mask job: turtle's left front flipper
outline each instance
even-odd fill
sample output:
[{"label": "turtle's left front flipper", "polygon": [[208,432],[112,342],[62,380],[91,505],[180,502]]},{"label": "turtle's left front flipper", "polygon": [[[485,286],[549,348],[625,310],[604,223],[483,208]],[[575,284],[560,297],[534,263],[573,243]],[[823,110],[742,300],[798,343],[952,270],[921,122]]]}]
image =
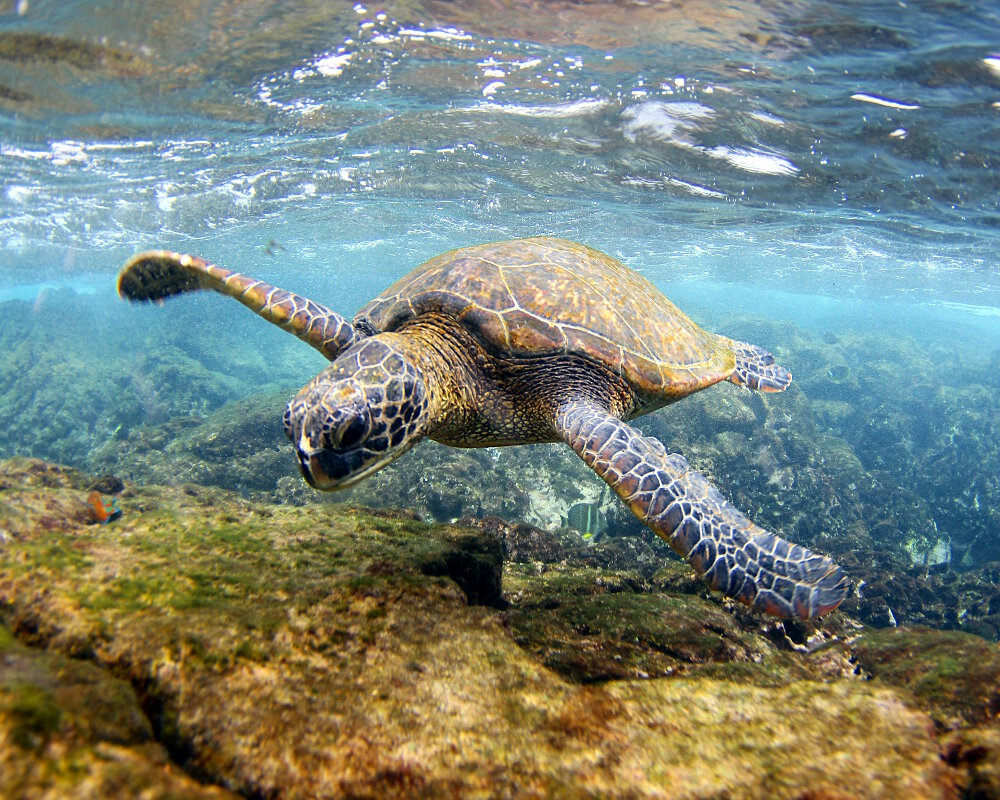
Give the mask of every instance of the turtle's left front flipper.
[{"label": "turtle's left front flipper", "polygon": [[210,289],[233,297],[256,313],[306,342],[332,360],[344,349],[365,336],[339,314],[308,299],[266,283],[212,264],[201,258],[168,251],[149,251],[135,256],[126,263],[118,277],[118,291],[121,297],[136,302],[160,301],[171,296],[204,289]]},{"label": "turtle's left front flipper", "polygon": [[679,454],[668,454],[660,441],[646,436],[593,402],[573,402],[563,405],[556,414],[556,427],[563,439],[607,482],[640,520],[663,538],[720,592],[781,618],[815,618],[838,607],[845,598],[848,583],[842,570],[829,559],[783,539],[753,524]]}]

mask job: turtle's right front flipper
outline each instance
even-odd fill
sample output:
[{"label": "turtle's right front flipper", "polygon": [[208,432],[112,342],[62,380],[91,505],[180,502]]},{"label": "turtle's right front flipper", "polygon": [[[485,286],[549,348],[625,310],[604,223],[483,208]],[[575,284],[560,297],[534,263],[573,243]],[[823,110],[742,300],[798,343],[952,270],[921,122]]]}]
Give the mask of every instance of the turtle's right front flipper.
[{"label": "turtle's right front flipper", "polygon": [[660,441],[646,436],[595,403],[573,402],[561,406],[556,415],[556,429],[577,454],[606,481],[636,516],[680,553],[712,586],[727,595],[781,618],[811,619],[837,608],[845,598],[848,583],[842,570],[827,557],[787,541],[755,525],[727,501],[718,491],[679,454],[668,454]]},{"label": "turtle's right front flipper", "polygon": [[292,333],[318,350],[331,361],[340,352],[365,336],[341,315],[308,299],[237,272],[227,270],[200,258],[168,251],[149,251],[135,256],[126,263],[118,277],[118,290],[121,297],[136,302],[160,301],[171,296],[203,289],[209,289],[231,296],[267,320]]}]

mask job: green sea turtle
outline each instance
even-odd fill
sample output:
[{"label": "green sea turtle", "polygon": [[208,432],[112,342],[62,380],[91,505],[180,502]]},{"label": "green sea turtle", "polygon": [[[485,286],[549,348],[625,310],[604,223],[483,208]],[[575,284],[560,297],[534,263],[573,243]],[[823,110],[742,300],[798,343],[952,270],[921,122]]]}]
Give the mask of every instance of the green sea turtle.
[{"label": "green sea turtle", "polygon": [[313,346],[332,362],[288,402],[283,421],[306,481],[323,491],[352,485],[399,457],[425,436],[451,446],[474,447],[564,441],[611,487],[641,521],[662,537],[720,592],[784,618],[813,618],[836,608],[844,598],[848,581],[833,561],[761,529],[737,510],[688,462],[627,422],[722,380],[765,392],[785,390],[792,377],[762,348],[703,331],[645,279],[608,255],[570,241],[541,237],[458,249],[435,258],[411,271],[360,310],[353,322],[308,299],[191,256],[155,250],[132,257],[118,277],[119,294],[132,301],[153,301],[193,290],[210,289],[226,294]]}]

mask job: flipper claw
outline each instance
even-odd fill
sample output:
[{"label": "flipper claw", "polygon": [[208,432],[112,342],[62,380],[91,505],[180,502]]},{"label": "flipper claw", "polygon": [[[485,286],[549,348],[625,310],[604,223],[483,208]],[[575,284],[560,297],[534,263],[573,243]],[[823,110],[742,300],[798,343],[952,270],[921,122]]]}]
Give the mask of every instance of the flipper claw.
[{"label": "flipper claw", "polygon": [[719,336],[718,339],[733,350],[736,360],[735,371],[727,378],[731,382],[747,388],[764,392],[783,392],[791,384],[792,376],[788,370],[776,363],[774,357],[770,352],[759,346]]}]

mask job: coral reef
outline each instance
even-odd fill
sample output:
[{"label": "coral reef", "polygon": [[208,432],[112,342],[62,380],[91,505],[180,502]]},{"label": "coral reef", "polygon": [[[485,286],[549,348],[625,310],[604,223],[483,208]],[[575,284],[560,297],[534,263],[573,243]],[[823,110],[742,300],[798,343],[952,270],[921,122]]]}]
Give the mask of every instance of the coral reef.
[{"label": "coral reef", "polygon": [[[86,524],[86,476],[69,469],[25,459],[0,464],[0,616],[24,647],[5,638],[1,658],[13,648],[40,673],[59,671],[69,686],[79,680],[61,665],[102,674],[118,700],[87,729],[48,678],[32,678],[34,688],[0,691],[0,758],[24,775],[28,792],[64,769],[58,737],[74,737],[82,754],[111,752],[94,728],[132,719],[114,747],[136,776],[166,748],[173,763],[150,781],[152,796],[165,796],[190,775],[248,797],[430,796],[755,797],[955,797],[972,785],[987,798],[995,776],[980,757],[996,738],[995,702],[981,685],[1000,665],[998,646],[966,635],[918,631],[870,632],[838,613],[818,625],[786,626],[706,592],[682,564],[643,573],[594,565],[613,540],[594,547],[495,521],[482,527],[429,525],[406,514],[367,511],[338,504],[276,505],[250,502],[222,489],[130,485],[119,499],[124,516],[109,525]],[[499,595],[503,547],[523,560],[506,565]],[[191,783],[190,796],[215,790]]]},{"label": "coral reef", "polygon": [[[882,546],[894,546],[920,563],[942,542],[948,542],[954,567],[971,567],[1000,559],[1000,479],[1000,454],[996,423],[999,399],[995,390],[996,376],[985,359],[977,364],[955,346],[921,347],[909,339],[857,333],[838,337],[831,342],[804,341],[792,351],[809,364],[796,374],[815,411],[818,426],[839,436],[853,451],[868,473],[859,490],[873,538]],[[835,360],[843,365],[843,373],[833,366]]]},{"label": "coral reef", "polygon": [[281,477],[294,478],[301,482],[292,449],[281,428],[281,414],[287,398],[286,392],[259,395],[230,403],[205,417],[191,415],[177,416],[158,425],[143,426],[104,444],[93,453],[88,463],[90,470],[118,474],[128,481],[162,483],[194,483],[231,489],[248,496],[275,497]]}]

